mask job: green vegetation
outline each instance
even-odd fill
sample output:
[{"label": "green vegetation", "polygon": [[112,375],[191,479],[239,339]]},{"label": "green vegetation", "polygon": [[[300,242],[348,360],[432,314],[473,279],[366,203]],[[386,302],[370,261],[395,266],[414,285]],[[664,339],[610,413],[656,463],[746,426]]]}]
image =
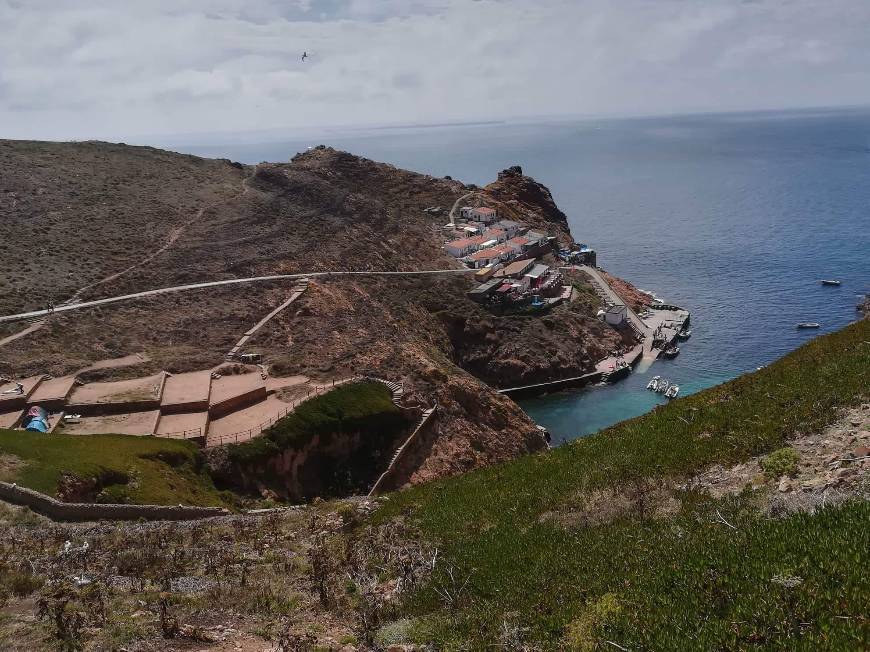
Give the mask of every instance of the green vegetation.
[{"label": "green vegetation", "polygon": [[[719,501],[697,491],[679,491],[677,483],[713,463],[734,463],[782,448],[792,434],[817,431],[837,418],[839,409],[866,400],[870,377],[870,321],[865,320],[811,342],[763,370],[672,403],[559,449],[396,494],[376,516],[381,522],[409,518],[441,552],[433,578],[406,603],[403,616],[414,620],[439,649],[479,649],[506,644],[506,635],[518,650],[517,638],[551,650],[574,644],[579,649],[626,649],[691,650],[760,648],[789,650],[859,649],[866,636],[866,606],[870,590],[865,539],[870,505],[861,501],[772,521],[761,514],[759,495],[750,491]],[[576,519],[576,504],[595,504],[589,496],[624,495],[629,504],[600,519]],[[650,502],[649,486],[666,488],[676,506],[667,518]]]},{"label": "green vegetation", "polygon": [[407,420],[399,409],[392,401],[390,392],[381,382],[355,382],[341,385],[327,393],[304,402],[265,432],[264,436],[228,448],[230,459],[239,464],[255,463],[266,459],[287,449],[301,449],[314,437],[320,435],[324,444],[334,435],[360,432],[367,436],[378,437],[384,434],[395,434],[396,430],[407,427]]},{"label": "green vegetation", "polygon": [[53,496],[57,496],[58,484],[64,474],[70,474],[84,480],[94,479],[98,481],[96,500],[103,502],[124,502],[144,504],[224,505],[221,495],[215,488],[203,465],[203,459],[197,445],[187,441],[117,435],[72,436],[0,429],[0,455],[16,463],[7,465],[8,471],[2,478]]},{"label": "green vegetation", "polygon": [[769,479],[776,479],[785,475],[793,477],[797,472],[797,464],[800,459],[799,455],[792,447],[783,447],[773,452],[769,455],[762,459],[760,463],[765,475]]}]

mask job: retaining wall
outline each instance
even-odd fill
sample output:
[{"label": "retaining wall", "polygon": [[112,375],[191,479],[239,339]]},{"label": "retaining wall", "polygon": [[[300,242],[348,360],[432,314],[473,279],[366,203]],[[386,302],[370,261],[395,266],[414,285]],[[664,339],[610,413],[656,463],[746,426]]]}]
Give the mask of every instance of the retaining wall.
[{"label": "retaining wall", "polygon": [[425,453],[431,446],[437,432],[434,426],[437,420],[437,403],[432,410],[416,428],[397,451],[384,473],[380,476],[373,486],[368,495],[374,496],[401,488],[409,481],[411,476],[425,458]]},{"label": "retaining wall", "polygon": [[214,517],[230,514],[226,509],[214,507],[144,505],[73,503],[64,503],[52,497],[24,487],[0,481],[0,499],[13,504],[25,506],[42,515],[57,521],[135,520],[143,519],[150,520],[190,520]]}]

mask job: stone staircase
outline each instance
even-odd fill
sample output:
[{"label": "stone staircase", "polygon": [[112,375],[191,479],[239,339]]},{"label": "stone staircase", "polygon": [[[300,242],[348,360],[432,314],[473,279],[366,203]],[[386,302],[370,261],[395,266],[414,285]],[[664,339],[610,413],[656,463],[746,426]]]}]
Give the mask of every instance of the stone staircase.
[{"label": "stone staircase", "polygon": [[376,481],[369,492],[368,496],[374,496],[379,494],[383,489],[389,476],[396,470],[397,463],[403,454],[409,450],[409,446],[415,441],[421,431],[435,415],[438,407],[437,403],[431,407],[424,409],[417,423],[409,436],[397,449],[393,455],[386,469]]}]

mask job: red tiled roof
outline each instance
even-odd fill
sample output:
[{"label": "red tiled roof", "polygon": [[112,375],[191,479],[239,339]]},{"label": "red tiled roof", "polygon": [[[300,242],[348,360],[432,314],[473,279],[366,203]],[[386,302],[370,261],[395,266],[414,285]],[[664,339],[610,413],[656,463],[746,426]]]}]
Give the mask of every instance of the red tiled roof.
[{"label": "red tiled roof", "polygon": [[526,245],[530,243],[529,239],[522,236],[518,236],[508,240],[506,244],[512,244],[521,246]]},{"label": "red tiled roof", "polygon": [[463,249],[469,246],[479,245],[491,239],[483,236],[475,236],[468,238],[462,238],[447,243],[447,246],[457,247]]},{"label": "red tiled roof", "polygon": [[472,254],[469,258],[474,261],[484,260],[514,252],[511,248],[504,245],[500,245],[480,250]]},{"label": "red tiled roof", "polygon": [[491,208],[485,207],[482,207],[475,209],[478,213],[485,214],[494,214],[495,210]]}]

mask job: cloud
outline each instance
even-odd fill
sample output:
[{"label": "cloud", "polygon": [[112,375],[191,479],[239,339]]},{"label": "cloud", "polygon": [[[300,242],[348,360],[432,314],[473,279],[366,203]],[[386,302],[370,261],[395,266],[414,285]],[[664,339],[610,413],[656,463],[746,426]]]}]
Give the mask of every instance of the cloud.
[{"label": "cloud", "polygon": [[151,0],[146,3],[120,3],[113,0],[0,0],[0,137],[131,139],[149,134],[230,131],[259,128],[491,119],[547,114],[628,114],[862,103],[870,101],[870,49],[865,45],[870,6],[865,0],[759,0],[755,2],[660,0],[185,0]]}]

